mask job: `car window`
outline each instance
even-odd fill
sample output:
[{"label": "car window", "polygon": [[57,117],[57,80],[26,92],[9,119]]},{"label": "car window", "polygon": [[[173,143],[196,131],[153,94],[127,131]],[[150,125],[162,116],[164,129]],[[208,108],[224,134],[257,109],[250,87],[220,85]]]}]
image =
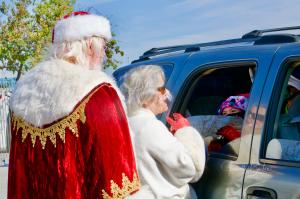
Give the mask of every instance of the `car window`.
[{"label": "car window", "polygon": [[[140,66],[138,65],[133,65],[133,66],[121,68],[117,70],[113,73],[113,75],[116,81],[118,86],[120,87],[120,86],[123,82],[123,78],[126,73],[131,69]],[[173,64],[169,64],[163,63],[165,64],[155,64],[161,66],[164,72],[166,81],[167,82],[170,77],[173,70]]]},{"label": "car window", "polygon": [[234,64],[230,63],[223,66],[209,66],[207,70],[200,70],[195,72],[189,78],[187,85],[182,93],[186,97],[176,97],[181,99],[179,111],[187,117],[193,127],[194,127],[200,132],[204,139],[207,147],[209,155],[216,156],[236,158],[239,152],[240,138],[243,125],[244,116],[247,110],[247,104],[249,100],[252,83],[255,73],[256,66],[254,63]]},{"label": "car window", "polygon": [[265,154],[265,158],[269,159],[273,159],[283,161],[291,161],[300,162],[300,63],[293,63],[288,64],[286,72],[282,75],[277,84],[282,86],[279,94],[273,99],[278,101],[278,105],[273,107],[274,111],[273,111],[276,115],[274,122],[270,122],[269,130],[266,136],[266,141],[265,145],[266,147]]}]

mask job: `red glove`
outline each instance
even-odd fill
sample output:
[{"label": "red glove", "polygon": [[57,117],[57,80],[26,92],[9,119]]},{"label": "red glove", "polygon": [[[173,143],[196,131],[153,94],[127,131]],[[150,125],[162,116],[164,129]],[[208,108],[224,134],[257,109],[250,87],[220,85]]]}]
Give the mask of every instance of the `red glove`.
[{"label": "red glove", "polygon": [[234,140],[240,137],[241,136],[241,132],[234,128],[234,127],[227,125],[219,129],[217,134],[220,135],[224,136],[229,142]]},{"label": "red glove", "polygon": [[169,123],[171,127],[170,126],[170,130],[173,134],[179,129],[185,127],[190,126],[190,125],[189,121],[185,118],[179,113],[173,113],[174,121],[171,117],[167,117],[166,119],[167,123]]}]

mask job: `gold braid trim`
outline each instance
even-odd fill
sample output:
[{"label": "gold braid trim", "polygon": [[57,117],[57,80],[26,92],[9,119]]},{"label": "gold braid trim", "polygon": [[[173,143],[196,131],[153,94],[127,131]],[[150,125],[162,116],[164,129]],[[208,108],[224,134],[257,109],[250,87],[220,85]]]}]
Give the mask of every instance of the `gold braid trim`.
[{"label": "gold braid trim", "polygon": [[140,183],[139,178],[138,178],[136,173],[134,173],[133,178],[133,179],[131,182],[129,179],[123,172],[122,175],[122,188],[120,188],[112,179],[111,182],[111,190],[112,196],[110,196],[103,188],[102,193],[103,199],[123,199],[127,196],[136,191],[140,188]]},{"label": "gold braid trim", "polygon": [[16,117],[12,116],[12,120],[13,126],[17,133],[19,129],[22,129],[22,141],[23,143],[26,138],[28,134],[30,134],[33,147],[35,146],[36,138],[39,137],[42,147],[44,150],[47,140],[47,136],[56,148],[56,134],[58,134],[60,139],[65,143],[65,129],[68,128],[77,138],[79,135],[77,125],[77,121],[79,120],[83,123],[85,123],[86,119],[85,112],[85,107],[90,98],[98,89],[97,89],[91,93],[71,114],[54,124],[48,127],[44,128],[42,128],[36,127],[31,124],[26,122],[23,118],[19,117]]}]

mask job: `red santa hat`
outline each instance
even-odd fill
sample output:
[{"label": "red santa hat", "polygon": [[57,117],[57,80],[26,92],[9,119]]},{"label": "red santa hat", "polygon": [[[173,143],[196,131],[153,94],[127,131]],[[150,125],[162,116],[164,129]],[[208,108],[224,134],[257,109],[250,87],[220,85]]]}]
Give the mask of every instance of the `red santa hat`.
[{"label": "red santa hat", "polygon": [[52,43],[60,43],[66,41],[74,41],[94,36],[98,36],[103,38],[109,41],[112,37],[110,26],[110,23],[108,19],[102,16],[94,15],[87,12],[78,11],[70,14],[66,15],[60,20],[56,24],[53,30],[52,35]]}]

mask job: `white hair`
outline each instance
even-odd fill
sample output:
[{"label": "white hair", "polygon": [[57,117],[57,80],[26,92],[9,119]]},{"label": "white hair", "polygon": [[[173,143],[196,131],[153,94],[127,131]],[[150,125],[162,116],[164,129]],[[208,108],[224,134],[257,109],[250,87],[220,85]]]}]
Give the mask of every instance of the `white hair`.
[{"label": "white hair", "polygon": [[100,60],[100,65],[96,67],[102,69],[103,60],[104,58],[105,52],[106,40],[101,37],[89,37],[84,39],[73,41],[67,41],[60,43],[53,43],[53,44],[48,51],[49,58],[62,59],[66,61],[86,67],[91,67],[91,61],[89,57],[90,52],[97,54],[97,55],[101,55],[103,56],[99,57]]},{"label": "white hair", "polygon": [[126,73],[124,77],[124,81],[121,87],[121,89],[125,97],[128,109],[129,116],[131,115],[140,108],[142,108],[144,103],[150,100],[152,100],[157,91],[157,88],[162,85],[158,85],[161,77],[165,81],[164,73],[160,66],[156,65],[143,65],[132,69],[127,73]]}]

